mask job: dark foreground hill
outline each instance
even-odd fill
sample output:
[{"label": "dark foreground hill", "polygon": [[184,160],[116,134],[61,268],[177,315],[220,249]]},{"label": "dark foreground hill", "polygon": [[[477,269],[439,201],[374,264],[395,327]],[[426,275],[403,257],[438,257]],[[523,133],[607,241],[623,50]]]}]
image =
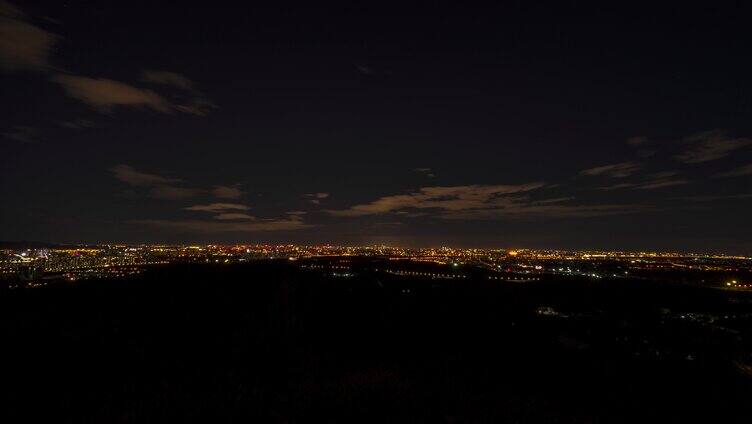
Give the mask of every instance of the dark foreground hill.
[{"label": "dark foreground hill", "polygon": [[176,266],[153,270],[140,277],[122,281],[99,281],[0,292],[3,384],[3,422],[33,421],[86,423],[217,422],[751,422],[752,377],[748,374],[751,348],[750,297],[737,293],[631,282],[545,281],[523,285],[482,281],[413,280],[374,275],[336,279],[278,262],[226,267]]}]

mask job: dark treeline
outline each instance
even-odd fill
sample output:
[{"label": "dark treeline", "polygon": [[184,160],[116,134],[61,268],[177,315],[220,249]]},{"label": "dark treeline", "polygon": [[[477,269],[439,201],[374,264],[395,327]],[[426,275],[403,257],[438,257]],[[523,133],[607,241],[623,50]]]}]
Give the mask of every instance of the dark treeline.
[{"label": "dark treeline", "polygon": [[[90,281],[0,292],[4,398],[3,413],[13,422],[43,419],[55,422],[323,422],[750,422],[752,380],[743,367],[752,349],[748,314],[752,312],[749,296],[722,291],[625,281],[550,280],[527,284],[406,279],[373,274],[338,279],[283,263],[272,262],[233,266],[175,266],[153,269],[141,276],[121,281]],[[684,312],[719,316],[722,321],[682,320]]]}]

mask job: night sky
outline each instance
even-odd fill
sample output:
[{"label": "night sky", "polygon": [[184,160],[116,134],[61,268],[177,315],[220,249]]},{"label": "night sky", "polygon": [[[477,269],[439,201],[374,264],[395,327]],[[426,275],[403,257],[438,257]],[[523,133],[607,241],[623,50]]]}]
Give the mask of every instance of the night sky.
[{"label": "night sky", "polygon": [[420,246],[640,249],[752,253],[752,34],[749,2],[665,5],[629,3],[622,7],[562,1],[546,7],[537,2],[501,2],[489,9],[471,8],[464,2],[428,2],[387,6],[384,2],[297,5],[285,2],[190,2],[0,1],[0,240],[31,240],[61,243],[162,242],[382,244]]}]

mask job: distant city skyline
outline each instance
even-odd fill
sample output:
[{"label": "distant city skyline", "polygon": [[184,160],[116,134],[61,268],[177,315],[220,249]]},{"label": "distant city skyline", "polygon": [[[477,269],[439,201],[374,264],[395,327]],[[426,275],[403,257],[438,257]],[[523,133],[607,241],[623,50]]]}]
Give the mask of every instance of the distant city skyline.
[{"label": "distant city skyline", "polygon": [[[44,287],[50,282],[71,281],[96,278],[120,278],[137,275],[159,267],[173,265],[237,265],[274,260],[288,261],[301,269],[324,271],[336,278],[352,278],[362,272],[412,278],[448,279],[465,280],[478,277],[478,272],[483,273],[482,279],[511,282],[539,282],[541,276],[562,276],[600,280],[649,279],[675,282],[684,280],[675,274],[706,273],[704,278],[692,280],[711,286],[747,290],[752,287],[748,277],[752,267],[752,257],[733,255],[667,252],[573,251],[518,249],[467,249],[447,247],[433,248],[409,248],[396,246],[276,245],[121,245],[64,246],[36,249],[10,248],[0,245],[0,280],[38,281],[34,287]],[[420,268],[426,265],[439,268],[431,270]]]}]

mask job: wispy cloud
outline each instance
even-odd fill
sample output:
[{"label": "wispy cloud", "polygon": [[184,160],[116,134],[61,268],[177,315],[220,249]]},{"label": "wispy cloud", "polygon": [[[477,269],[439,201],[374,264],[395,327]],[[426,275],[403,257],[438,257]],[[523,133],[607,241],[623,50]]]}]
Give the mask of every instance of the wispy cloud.
[{"label": "wispy cloud", "polygon": [[682,179],[676,179],[672,180],[668,179],[659,179],[651,181],[636,186],[635,189],[648,190],[670,187],[675,186],[688,184],[689,181]]},{"label": "wispy cloud", "polygon": [[164,71],[147,70],[142,73],[141,81],[165,86],[169,86],[180,90],[174,96],[172,103],[172,107],[179,112],[201,116],[205,116],[209,112],[217,107],[213,102],[208,99],[196,88],[196,84],[191,80],[183,75],[174,72]]},{"label": "wispy cloud", "polygon": [[188,188],[175,185],[183,181],[181,179],[163,176],[139,171],[128,165],[120,164],[110,168],[110,171],[116,179],[135,187],[149,187],[149,196],[157,199],[176,200],[192,198],[200,195],[205,194],[206,190],[195,188]]},{"label": "wispy cloud", "polygon": [[[174,72],[149,70],[143,72],[142,82],[178,88],[167,97],[155,91],[112,79],[79,76],[61,72],[50,65],[50,55],[59,37],[30,23],[30,18],[18,8],[6,1],[0,0],[0,70],[11,71],[43,71],[51,81],[61,86],[67,95],[92,107],[99,112],[110,113],[114,107],[123,107],[147,109],[162,113],[182,113],[203,116],[216,107],[214,103],[201,94],[190,79]],[[63,124],[70,128],[81,128],[80,125],[71,122]]]},{"label": "wispy cloud", "polygon": [[52,81],[60,85],[69,97],[76,99],[92,107],[97,111],[107,113],[116,107],[121,107],[149,109],[157,112],[171,114],[176,112],[202,116],[215,107],[212,102],[192,92],[187,96],[172,96],[172,101],[152,90],[138,87],[115,80],[103,78],[96,78],[66,74],[56,74],[51,77]]},{"label": "wispy cloud", "polygon": [[752,164],[749,164],[742,166],[729,171],[717,174],[715,177],[735,177],[752,175]]},{"label": "wispy cloud", "polygon": [[173,108],[168,101],[154,91],[139,88],[120,82],[108,79],[83,77],[63,74],[57,74],[52,77],[52,81],[60,84],[68,95],[89,105],[100,111],[108,112],[115,106],[147,108],[164,113],[171,113]]},{"label": "wispy cloud", "polygon": [[694,202],[713,202],[721,200],[733,200],[748,199],[752,199],[752,194],[738,194],[734,195],[716,195],[694,196],[687,196],[674,198],[680,200],[684,200]]},{"label": "wispy cloud", "polygon": [[215,216],[214,215],[214,219],[219,220],[255,220],[255,217],[244,213],[222,213]]},{"label": "wispy cloud", "polygon": [[151,83],[169,85],[173,86],[180,89],[190,91],[194,90],[194,82],[182,75],[177,73],[166,71],[145,70],[142,74],[142,81]]},{"label": "wispy cloud", "polygon": [[289,216],[285,218],[263,219],[246,220],[239,222],[231,222],[196,220],[135,220],[131,223],[167,229],[169,230],[196,233],[208,233],[208,234],[233,232],[240,233],[270,232],[275,231],[294,231],[313,227],[314,226],[306,223],[298,216]]},{"label": "wispy cloud", "polygon": [[375,72],[371,67],[364,65],[356,65],[356,69],[361,73],[368,76],[372,76],[376,73]]},{"label": "wispy cloud", "polygon": [[117,179],[133,186],[146,186],[164,184],[173,184],[181,181],[180,179],[141,172],[128,165],[120,164],[109,169]]},{"label": "wispy cloud", "polygon": [[222,199],[236,199],[242,197],[244,193],[238,186],[223,186],[219,185],[221,186],[216,186],[212,189],[212,193],[214,197]]},{"label": "wispy cloud", "polygon": [[478,185],[443,187],[425,187],[416,192],[409,194],[382,197],[370,203],[357,205],[345,210],[329,210],[328,213],[335,216],[358,216],[380,214],[407,209],[436,209],[448,211],[464,210],[476,208],[485,208],[500,201],[501,196],[530,191],[544,187],[546,183],[538,182],[519,185]]},{"label": "wispy cloud", "polygon": [[217,108],[216,104],[209,100],[204,98],[195,98],[189,99],[186,103],[178,104],[173,105],[174,109],[180,112],[193,115],[200,116],[205,116],[212,110]]},{"label": "wispy cloud", "polygon": [[320,201],[327,198],[331,195],[330,194],[325,192],[320,192],[316,193],[308,193],[303,196],[309,198],[310,203],[312,203],[318,205],[322,202]]},{"label": "wispy cloud", "polygon": [[221,212],[231,210],[241,210],[245,211],[250,209],[248,206],[240,204],[234,203],[211,203],[213,204],[201,205],[196,205],[183,208],[186,210],[192,211],[215,212]]},{"label": "wispy cloud", "polygon": [[76,130],[79,130],[89,128],[93,128],[97,126],[93,121],[86,119],[73,119],[75,120],[63,121],[58,121],[59,125],[65,128]]},{"label": "wispy cloud", "polygon": [[732,152],[747,146],[752,145],[752,139],[746,138],[731,138],[725,132],[718,130],[714,130],[693,135],[685,139],[685,142],[692,145],[689,149],[681,153],[674,156],[675,159],[686,164],[697,164],[720,159],[726,157]]},{"label": "wispy cloud", "polygon": [[646,137],[642,136],[635,136],[627,139],[626,143],[631,146],[637,148],[637,155],[642,158],[652,157],[656,152],[654,149],[645,148],[649,145],[653,145],[652,140]]},{"label": "wispy cloud", "polygon": [[598,187],[596,187],[596,190],[605,191],[609,191],[621,189],[632,189],[647,190],[656,189],[687,184],[690,182],[684,179],[672,178],[680,174],[678,171],[663,171],[661,172],[649,174],[646,179],[639,183],[633,182],[616,184]]},{"label": "wispy cloud", "polygon": [[640,165],[633,162],[623,162],[620,163],[605,165],[587,169],[580,172],[581,175],[588,176],[605,176],[617,178],[622,178],[630,176],[640,169]]},{"label": "wispy cloud", "polygon": [[5,17],[14,18],[21,17],[25,14],[16,6],[9,2],[4,0],[0,0],[0,16]]},{"label": "wispy cloud", "polygon": [[419,173],[427,177],[432,178],[436,176],[435,173],[433,173],[431,168],[414,168],[413,171],[417,173]]},{"label": "wispy cloud", "polygon": [[649,175],[652,178],[659,179],[672,177],[677,175],[681,172],[677,171],[663,171],[661,172],[653,173]]},{"label": "wispy cloud", "polygon": [[10,140],[21,143],[32,143],[37,141],[40,135],[40,132],[38,128],[27,126],[16,126],[3,133],[3,137]]},{"label": "wispy cloud", "polygon": [[192,188],[172,186],[164,186],[160,185],[152,188],[149,192],[150,196],[157,199],[172,200],[179,200],[193,198],[205,194],[205,190],[196,188]]},{"label": "wispy cloud", "polygon": [[210,203],[212,204],[196,205],[183,208],[188,211],[203,212],[213,214],[212,220],[199,220],[195,219],[185,220],[141,220],[132,222],[179,231],[209,233],[240,232],[289,231],[312,227],[303,221],[302,213],[288,213],[282,218],[259,218],[246,213],[251,207],[237,203]]},{"label": "wispy cloud", "polygon": [[49,59],[52,50],[58,39],[56,35],[30,23],[28,17],[18,8],[8,2],[0,0],[0,69],[7,71],[45,71],[50,68]]},{"label": "wispy cloud", "polygon": [[246,211],[251,208],[243,204],[231,203],[211,203],[213,204],[197,205],[183,208],[184,210],[193,211],[206,212],[215,214],[214,219],[217,220],[255,220],[255,217],[243,212],[238,211]]},{"label": "wispy cloud", "polygon": [[642,146],[649,143],[650,141],[647,137],[641,136],[634,136],[636,137],[631,137],[627,139],[626,143],[632,146]]},{"label": "wispy cloud", "polygon": [[436,218],[454,220],[490,220],[507,219],[589,217],[631,213],[645,209],[645,206],[629,204],[593,204],[577,203],[575,197],[569,196],[535,200],[531,200],[526,193],[547,187],[545,183],[536,182],[518,185],[481,185],[446,187],[426,187],[409,194],[382,197],[370,203],[357,205],[345,210],[331,210],[327,211],[331,216],[352,217],[392,213],[401,216],[432,216]]},{"label": "wispy cloud", "polygon": [[631,183],[621,183],[617,184],[613,184],[613,185],[597,187],[596,190],[607,191],[615,190],[619,189],[630,188],[635,186],[635,184]]},{"label": "wispy cloud", "polygon": [[510,203],[504,207],[453,212],[440,215],[439,218],[461,220],[489,220],[512,219],[548,218],[587,218],[627,214],[639,212],[649,209],[646,205],[634,204],[563,204],[534,202],[516,201]]}]

